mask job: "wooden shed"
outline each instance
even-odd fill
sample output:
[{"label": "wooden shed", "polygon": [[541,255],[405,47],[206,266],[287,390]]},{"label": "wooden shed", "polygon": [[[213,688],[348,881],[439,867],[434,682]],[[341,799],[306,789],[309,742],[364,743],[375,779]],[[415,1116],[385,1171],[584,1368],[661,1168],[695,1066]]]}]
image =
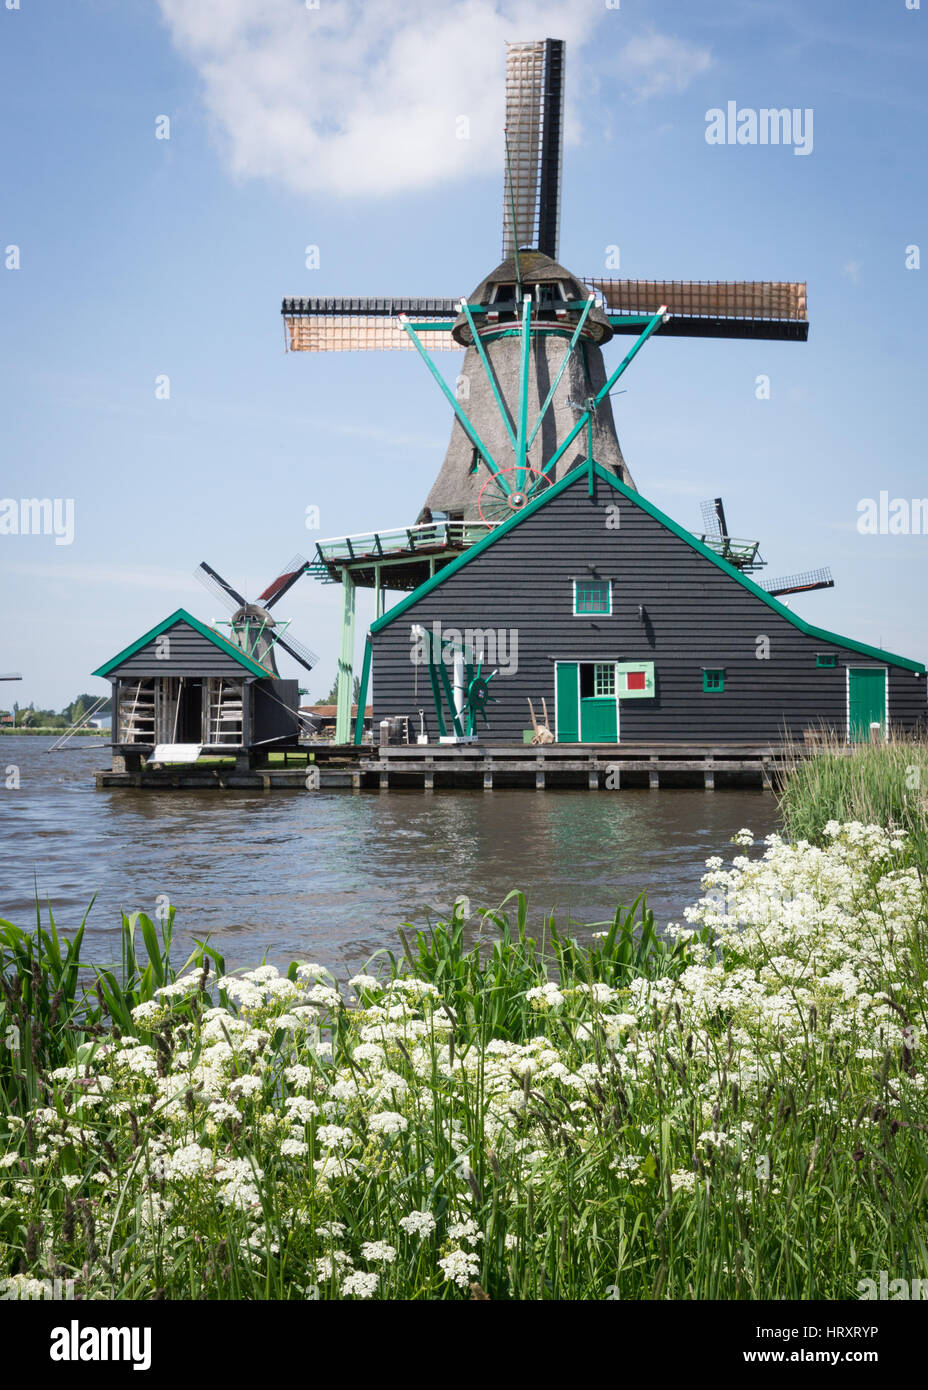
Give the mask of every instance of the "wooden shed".
[{"label": "wooden shed", "polygon": [[233,641],[180,608],[92,673],[112,681],[113,770],[136,770],[144,759],[174,762],[192,761],[202,752],[233,755],[246,766],[260,750],[296,744],[299,732],[299,682],[278,677],[276,671],[249,655]]}]

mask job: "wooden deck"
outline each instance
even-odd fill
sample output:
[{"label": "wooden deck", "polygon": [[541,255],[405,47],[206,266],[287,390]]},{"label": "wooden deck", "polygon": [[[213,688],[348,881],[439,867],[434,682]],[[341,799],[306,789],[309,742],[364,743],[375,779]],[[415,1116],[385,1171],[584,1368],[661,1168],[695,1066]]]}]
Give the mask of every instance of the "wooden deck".
[{"label": "wooden deck", "polygon": [[226,766],[192,765],[122,772],[100,771],[95,774],[97,786],[157,789],[247,790],[410,789],[534,787],[539,790],[573,786],[594,790],[700,788],[711,791],[728,786],[774,788],[789,762],[814,750],[783,745],[654,743],[609,745],[406,745],[394,746],[312,745],[314,762],[308,765]]}]

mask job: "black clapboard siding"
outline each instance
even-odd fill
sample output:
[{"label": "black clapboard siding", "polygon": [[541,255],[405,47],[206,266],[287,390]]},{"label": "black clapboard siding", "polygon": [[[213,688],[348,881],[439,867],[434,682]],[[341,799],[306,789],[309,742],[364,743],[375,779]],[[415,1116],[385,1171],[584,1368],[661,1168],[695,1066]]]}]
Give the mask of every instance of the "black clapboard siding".
[{"label": "black clapboard siding", "polygon": [[267,679],[256,680],[252,686],[253,696],[253,741],[257,744],[285,738],[296,739],[299,732],[299,721],[297,713],[299,702],[299,682],[295,679]]},{"label": "black clapboard siding", "polygon": [[[889,720],[894,729],[913,729],[926,718],[926,677],[802,632],[660,522],[598,477],[590,499],[585,476],[553,498],[373,636],[373,721],[399,714],[409,715],[418,729],[418,709],[424,710],[428,733],[437,734],[427,667],[413,666],[410,625],[514,631],[518,640],[518,671],[493,678],[489,729],[480,724],[480,737],[493,742],[520,742],[529,722],[527,696],[540,714],[544,696],[553,728],[555,715],[554,660],[655,661],[656,698],[620,702],[621,741],[773,741],[824,724],[844,734],[847,716],[847,666],[889,666]],[[574,617],[571,579],[591,576],[612,580],[612,616]],[[702,667],[725,667],[725,692],[702,693]],[[817,668],[816,651],[835,651],[837,668]],[[770,659],[757,659],[758,639],[769,638]]]},{"label": "black clapboard siding", "polygon": [[[247,671],[231,653],[227,654],[187,623],[179,621],[160,636],[153,639],[108,674],[110,679],[155,676],[212,676],[227,675],[241,678],[247,676]],[[157,653],[163,637],[169,638],[169,656],[158,658]]]}]

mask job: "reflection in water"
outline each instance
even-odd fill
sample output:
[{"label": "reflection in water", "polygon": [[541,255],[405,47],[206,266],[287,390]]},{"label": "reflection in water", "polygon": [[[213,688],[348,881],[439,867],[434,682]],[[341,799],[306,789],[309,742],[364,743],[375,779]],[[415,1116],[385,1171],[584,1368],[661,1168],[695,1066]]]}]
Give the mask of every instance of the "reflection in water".
[{"label": "reflection in water", "polygon": [[473,906],[496,906],[513,887],[527,891],[533,924],[551,909],[584,922],[602,920],[645,889],[659,925],[681,918],[683,906],[696,898],[706,856],[731,853],[730,837],[744,825],[762,837],[776,826],[776,798],[758,791],[527,791],[253,793],[96,791],[90,772],[109,755],[99,748],[47,755],[48,738],[5,738],[3,763],[21,767],[21,789],[0,792],[0,915],[27,927],[34,904],[33,875],[42,901],[50,899],[60,925],[74,927],[95,892],[97,899],[88,923],[86,957],[101,959],[114,951],[120,909],[153,911],[162,893],[177,907],[175,963],[180,963],[192,937],[210,933],[230,966],[254,964],[265,954],[279,966],[294,957],[315,959],[339,972],[361,965],[376,948],[397,948],[396,924],[446,912],[457,894],[467,893]]}]

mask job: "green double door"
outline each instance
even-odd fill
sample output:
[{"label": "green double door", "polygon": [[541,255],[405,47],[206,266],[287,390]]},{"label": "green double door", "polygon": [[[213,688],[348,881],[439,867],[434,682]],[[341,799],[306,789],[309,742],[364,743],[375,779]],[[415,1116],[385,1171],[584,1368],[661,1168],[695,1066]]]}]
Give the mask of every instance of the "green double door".
[{"label": "green double door", "polygon": [[558,742],[618,743],[619,728],[616,663],[584,663],[558,662],[556,668],[556,725]]},{"label": "green double door", "polygon": [[887,673],[885,668],[871,667],[850,667],[848,671],[848,718],[850,743],[869,742],[872,724],[880,724],[882,737],[886,735],[886,691]]}]

